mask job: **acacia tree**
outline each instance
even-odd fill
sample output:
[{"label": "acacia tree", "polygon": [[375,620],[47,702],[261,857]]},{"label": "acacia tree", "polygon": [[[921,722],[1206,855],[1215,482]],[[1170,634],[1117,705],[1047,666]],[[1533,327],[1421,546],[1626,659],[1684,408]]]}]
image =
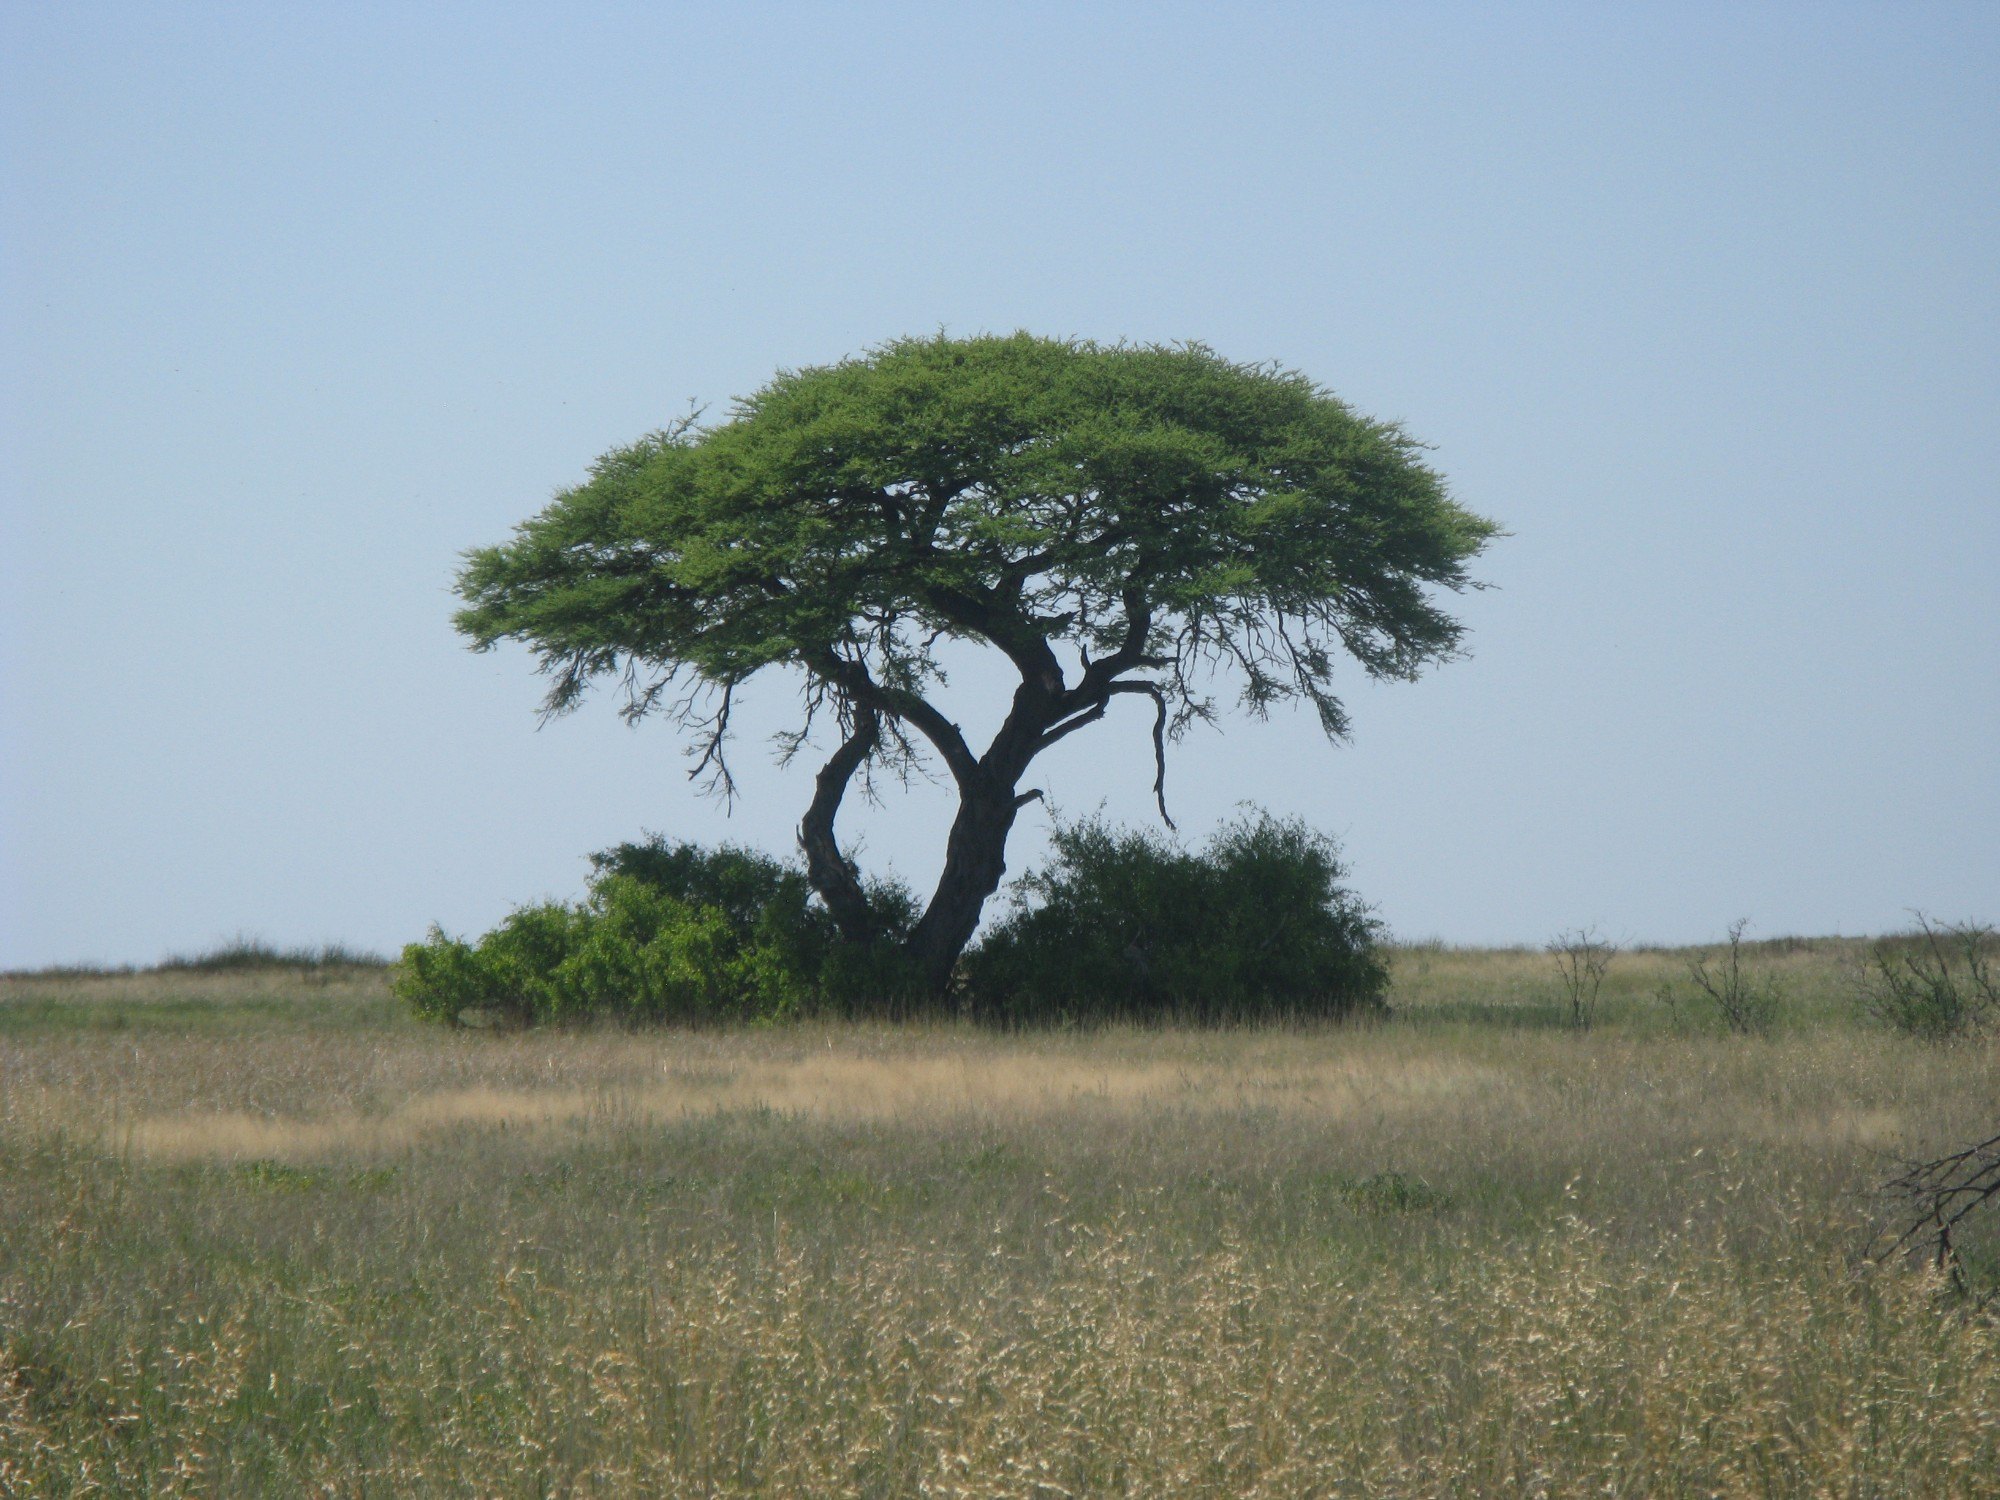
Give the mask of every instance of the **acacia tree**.
[{"label": "acacia tree", "polygon": [[[1020,808],[1040,794],[1020,785],[1033,759],[1131,695],[1151,704],[1154,789],[1164,818],[1164,741],[1217,712],[1209,689],[1232,681],[1249,712],[1303,697],[1336,741],[1348,727],[1331,679],[1343,654],[1375,678],[1406,678],[1457,653],[1462,628],[1433,603],[1431,586],[1458,591],[1495,525],[1459,507],[1398,425],[1366,419],[1298,372],[1230,363],[1202,346],[1109,346],[1017,335],[900,340],[833,366],[782,373],[716,426],[685,421],[610,453],[502,545],[467,553],[456,625],[479,650],[511,638],[529,645],[551,682],[543,712],[566,712],[602,677],[622,683],[628,721],[659,712],[690,736],[695,775],[725,797],[733,792],[725,752],[735,691],[766,667],[803,673],[802,718],[783,746],[788,759],[825,720],[839,731],[798,831],[809,879],[846,939],[876,941],[883,925],[835,835],[835,817],[856,775],[910,772],[927,750],[943,763],[960,797],[939,882],[904,944],[932,989],[941,991],[1005,870],[1005,842]],[[982,750],[934,703],[940,641],[972,642],[1002,652],[1020,678],[1002,726]]]}]

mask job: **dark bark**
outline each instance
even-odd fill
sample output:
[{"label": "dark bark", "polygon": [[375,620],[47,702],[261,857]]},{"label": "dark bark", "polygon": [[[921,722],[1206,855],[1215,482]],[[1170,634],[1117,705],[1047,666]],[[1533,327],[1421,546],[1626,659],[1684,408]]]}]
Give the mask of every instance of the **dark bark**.
[{"label": "dark bark", "polygon": [[[1007,718],[984,755],[975,757],[956,725],[917,693],[876,683],[861,663],[825,652],[813,668],[840,691],[855,713],[854,732],[820,773],[812,806],[799,830],[810,880],[846,938],[865,941],[880,935],[853,867],[839,854],[832,823],[849,779],[875,749],[883,714],[917,730],[939,752],[958,789],[960,804],[949,834],[944,867],[929,903],[903,943],[933,997],[945,995],[958,959],[977,927],[984,905],[1006,876],[1005,845],[1020,807],[1041,794],[1016,790],[1036,755],[1076,730],[1101,719],[1114,695],[1146,694],[1160,709],[1153,739],[1162,778],[1165,697],[1153,683],[1118,680],[1124,671],[1163,664],[1143,651],[1151,616],[1136,604],[1126,638],[1114,655],[1089,663],[1079,684],[1068,688],[1047,641],[1030,628],[1010,633],[1003,644],[1023,674]],[[1001,633],[979,601],[953,592],[939,597],[940,609],[993,640]],[[1155,778],[1164,815],[1163,783]]]},{"label": "dark bark", "polygon": [[907,950],[920,966],[927,990],[934,995],[945,994],[958,958],[974,934],[985,902],[1005,877],[1005,843],[1023,799],[1015,796],[1012,782],[995,778],[988,785],[972,789],[961,788],[961,803],[949,835],[944,869],[927,907],[907,940]]},{"label": "dark bark", "polygon": [[875,747],[879,738],[879,718],[872,706],[856,705],[852,731],[817,775],[815,795],[798,829],[798,841],[806,860],[807,878],[827,908],[844,939],[855,942],[870,942],[879,935],[877,921],[853,864],[840,851],[834,833],[834,821],[851,778]]},{"label": "dark bark", "polygon": [[1012,710],[984,757],[957,779],[961,803],[948,837],[945,866],[931,899],[905,945],[920,967],[929,993],[939,997],[947,991],[955,964],[977,928],[984,903],[997,889],[1006,872],[1005,843],[1020,808],[1041,793],[1017,794],[1016,787],[1037,753],[1049,743],[1049,727],[1075,711],[1067,693],[1049,690],[1039,682],[1025,680],[1015,692]]},{"label": "dark bark", "polygon": [[1902,1230],[1884,1245],[1878,1242],[1878,1259],[1909,1252],[1921,1254],[1947,1276],[1956,1293],[1973,1297],[1981,1308],[2000,1304],[2000,1287],[1974,1285],[1960,1252],[1959,1234],[1972,1214],[2000,1202],[2000,1135],[1927,1161],[1905,1163],[1905,1170],[1882,1189],[1900,1201],[1906,1217]]}]

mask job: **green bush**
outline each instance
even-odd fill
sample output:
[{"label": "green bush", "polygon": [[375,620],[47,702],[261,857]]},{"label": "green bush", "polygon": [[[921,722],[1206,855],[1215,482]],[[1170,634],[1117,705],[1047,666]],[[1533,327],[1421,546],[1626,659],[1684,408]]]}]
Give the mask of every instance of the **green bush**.
[{"label": "green bush", "polygon": [[395,990],[421,1017],[455,1023],[468,1010],[526,1025],[608,1020],[624,1023],[775,1020],[823,1009],[850,1011],[895,1003],[908,993],[911,977],[892,945],[909,926],[913,902],[900,885],[870,887],[888,936],[872,948],[843,943],[800,871],[765,855],[728,846],[712,850],[654,838],[594,854],[587,898],[580,904],[546,903],[522,907],[473,945],[433,929],[427,941],[405,947]]},{"label": "green bush", "polygon": [[1934,922],[1924,913],[1916,912],[1917,931],[1878,941],[1872,948],[1859,976],[1859,991],[1865,1009],[1876,1021],[1902,1034],[1933,1042],[1954,1042],[1977,1035],[2000,1022],[2000,982],[1996,982],[1993,959],[2000,950],[1992,926],[1970,922],[1958,924]]},{"label": "green bush", "polygon": [[[1299,824],[1259,815],[1226,826],[1197,854],[1144,834],[1114,832],[1095,820],[1057,831],[1055,862],[1017,883],[1013,910],[967,958],[964,971],[975,1014],[1007,1023],[1118,1017],[1244,1018],[1276,1014],[1326,1016],[1379,1007],[1388,973],[1376,950],[1379,926],[1339,883],[1343,873],[1333,842]],[[468,1013],[513,1024],[771,1021],[815,1013],[908,1012],[922,999],[919,975],[899,947],[918,914],[908,890],[892,883],[869,886],[884,935],[873,945],[844,942],[797,867],[739,847],[707,848],[654,838],[596,853],[584,901],[523,906],[474,943],[433,930],[426,941],[405,947],[394,990],[421,1017],[455,1024]]]},{"label": "green bush", "polygon": [[1199,853],[1185,851],[1154,834],[1114,831],[1096,819],[1056,830],[1053,863],[1015,883],[1013,909],[967,958],[966,973],[974,1013],[1003,1022],[1112,1018],[1244,1019],[1275,1015],[1325,1017],[1381,1008],[1388,970],[1377,950],[1382,929],[1356,897],[1339,885],[1344,872],[1334,841],[1292,821],[1260,813],[1225,825]]},{"label": "green bush", "polygon": [[455,1023],[464,1011],[489,1007],[497,997],[498,988],[472,945],[448,936],[434,924],[426,942],[405,945],[391,989],[422,1019]]}]

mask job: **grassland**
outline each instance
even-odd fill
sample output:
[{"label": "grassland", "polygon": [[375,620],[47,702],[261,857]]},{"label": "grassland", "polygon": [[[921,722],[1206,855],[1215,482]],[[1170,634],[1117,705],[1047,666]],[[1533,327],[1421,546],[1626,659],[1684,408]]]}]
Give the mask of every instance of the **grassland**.
[{"label": "grassland", "polygon": [[1771,1036],[1728,1037],[1698,1008],[1677,953],[1621,955],[1590,1033],[1567,1031],[1548,958],[1538,952],[1399,951],[1392,1020],[1358,1027],[1003,1035],[954,1026],[815,1025],[750,1032],[504,1034],[423,1029],[400,1015],[380,972],[359,966],[0,979],[0,1493],[251,1495],[2000,1496],[2000,1327],[1952,1302],[1930,1274],[1862,1256],[1893,1159],[1991,1133],[2000,1105],[2000,1051],[1919,1047],[1864,1027],[1843,983],[1851,943],[1769,945],[1752,959],[1783,979],[1788,1004]]}]

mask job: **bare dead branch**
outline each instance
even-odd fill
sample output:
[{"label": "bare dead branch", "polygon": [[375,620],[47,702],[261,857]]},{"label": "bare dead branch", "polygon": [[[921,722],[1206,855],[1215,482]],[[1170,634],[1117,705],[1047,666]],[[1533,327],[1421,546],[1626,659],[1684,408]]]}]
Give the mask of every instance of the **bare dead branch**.
[{"label": "bare dead branch", "polygon": [[1908,1224],[1879,1252],[1878,1259],[1917,1253],[1948,1277],[1959,1292],[1969,1292],[1957,1242],[1958,1233],[1972,1214],[2000,1197],[2000,1134],[1930,1160],[1905,1162],[1903,1171],[1884,1185],[1883,1192],[1903,1204]]},{"label": "bare dead branch", "polygon": [[1154,788],[1159,813],[1169,829],[1178,829],[1168,811],[1164,796],[1165,764],[1165,742],[1168,720],[1168,704],[1166,695],[1156,683],[1131,681],[1114,684],[1111,691],[1115,693],[1147,696],[1155,703],[1156,713],[1152,734],[1156,771]]},{"label": "bare dead branch", "polygon": [[1559,979],[1569,1006],[1569,1022],[1573,1030],[1586,1031],[1593,1025],[1599,990],[1619,947],[1602,937],[1594,925],[1560,933],[1544,947],[1554,959]]}]

